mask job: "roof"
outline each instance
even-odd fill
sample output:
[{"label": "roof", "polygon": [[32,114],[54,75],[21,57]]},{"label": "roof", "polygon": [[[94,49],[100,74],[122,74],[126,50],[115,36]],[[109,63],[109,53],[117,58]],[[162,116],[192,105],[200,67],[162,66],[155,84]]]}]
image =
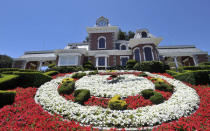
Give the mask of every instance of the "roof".
[{"label": "roof", "polygon": [[198,54],[208,54],[208,52],[205,52],[197,48],[193,45],[177,45],[173,46],[159,46],[158,49],[160,55],[165,56],[192,56]]},{"label": "roof", "polygon": [[56,55],[53,53],[46,53],[42,54],[25,54],[19,58],[15,59],[16,60],[23,60],[38,61],[42,61],[42,60],[46,61],[50,60],[48,61],[52,60],[56,60]]}]

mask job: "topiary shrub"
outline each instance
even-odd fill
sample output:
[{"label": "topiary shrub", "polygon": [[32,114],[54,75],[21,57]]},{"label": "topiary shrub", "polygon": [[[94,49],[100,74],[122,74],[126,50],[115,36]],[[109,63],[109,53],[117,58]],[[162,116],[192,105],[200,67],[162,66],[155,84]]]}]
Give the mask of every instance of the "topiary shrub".
[{"label": "topiary shrub", "polygon": [[91,61],[88,61],[83,64],[83,68],[87,70],[93,70],[95,68]]},{"label": "topiary shrub", "polygon": [[135,69],[133,70],[140,70],[141,68],[140,67],[140,63],[136,63],[133,68]]},{"label": "topiary shrub", "polygon": [[49,72],[45,72],[44,74],[49,76],[53,76],[59,74],[59,72],[57,71],[47,71]]},{"label": "topiary shrub", "polygon": [[143,61],[145,62],[141,62],[139,67],[141,68],[137,70],[152,72],[161,73],[165,72],[165,67],[163,63],[159,61]]},{"label": "topiary shrub", "polygon": [[12,89],[16,88],[19,84],[18,82],[20,78],[19,77],[18,75],[14,75],[2,74],[2,78],[0,78],[0,90],[5,90]]},{"label": "topiary shrub", "polygon": [[127,61],[126,66],[127,69],[134,69],[134,67],[137,62],[137,61],[131,59]]},{"label": "topiary shrub", "polygon": [[112,110],[125,110],[127,108],[127,104],[126,101],[120,99],[120,95],[114,95],[116,96],[112,97],[108,103],[108,107]]},{"label": "topiary shrub", "polygon": [[16,94],[16,91],[0,91],[0,107],[3,107],[5,105],[12,104],[14,102]]},{"label": "topiary shrub", "polygon": [[2,78],[2,74],[0,74],[0,78]]},{"label": "topiary shrub", "polygon": [[157,92],[154,92],[154,95],[150,97],[150,101],[155,104],[159,104],[163,102],[164,99],[161,93]]},{"label": "topiary shrub", "polygon": [[52,78],[49,76],[39,72],[14,72],[14,74],[19,76],[18,82],[18,86],[25,87],[38,87],[45,83],[46,82],[50,81]]},{"label": "topiary shrub", "polygon": [[84,89],[78,89],[80,90],[76,90],[74,93],[75,101],[76,102],[80,104],[84,104],[85,100],[86,102],[90,97],[90,90]]},{"label": "topiary shrub", "polygon": [[156,81],[155,83],[154,81],[155,86],[155,90],[156,89],[163,91],[173,92],[174,86],[172,85],[170,85],[164,82],[160,81]]},{"label": "topiary shrub", "polygon": [[142,91],[141,92],[142,96],[146,99],[150,99],[149,98],[154,95],[154,91],[151,89],[146,89]]},{"label": "topiary shrub", "polygon": [[72,78],[79,79],[83,77],[84,76],[86,76],[86,73],[76,73],[72,75]]},{"label": "topiary shrub", "polygon": [[96,69],[95,71],[89,72],[88,75],[94,75],[98,74],[98,71]]},{"label": "topiary shrub", "polygon": [[141,77],[145,77],[149,76],[145,73],[142,73],[137,76]]},{"label": "topiary shrub", "polygon": [[58,90],[59,94],[70,94],[74,91],[75,87],[75,82],[71,82],[67,81],[68,82],[64,82],[63,85],[62,83],[59,89]]}]

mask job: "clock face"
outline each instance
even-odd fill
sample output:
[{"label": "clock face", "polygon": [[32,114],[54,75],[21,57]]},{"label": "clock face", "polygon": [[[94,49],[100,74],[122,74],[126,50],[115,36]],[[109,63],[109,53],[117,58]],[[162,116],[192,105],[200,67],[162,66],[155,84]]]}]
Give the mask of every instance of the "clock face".
[{"label": "clock face", "polygon": [[100,20],[102,21],[99,21],[98,25],[101,26],[107,26],[107,22],[104,20]]}]

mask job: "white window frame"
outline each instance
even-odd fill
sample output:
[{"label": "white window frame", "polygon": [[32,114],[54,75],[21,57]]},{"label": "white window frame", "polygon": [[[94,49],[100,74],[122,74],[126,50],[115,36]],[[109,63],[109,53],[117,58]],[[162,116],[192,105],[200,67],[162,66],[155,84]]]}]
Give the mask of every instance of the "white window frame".
[{"label": "white window frame", "polygon": [[145,61],[146,61],[145,52],[145,48],[147,47],[151,48],[152,57],[152,61],[154,61],[154,60],[153,47],[149,45],[147,45],[143,47],[144,60]]},{"label": "white window frame", "polygon": [[[108,62],[107,62],[108,60],[108,56],[106,55],[99,55],[95,57],[96,59],[96,67],[107,67]],[[99,57],[105,57],[105,65],[103,66],[99,66],[98,63],[99,58],[98,60]]]},{"label": "white window frame", "polygon": [[[75,66],[79,65],[79,62],[80,58],[79,57],[81,56],[77,55],[59,55],[58,62],[58,66]],[[74,61],[74,64],[62,64],[60,63],[63,56],[64,57],[72,57],[72,56],[76,57]]]},{"label": "white window frame", "polygon": [[121,59],[124,58],[128,58],[129,61],[129,56],[120,56],[120,65],[122,66],[122,60]]},{"label": "white window frame", "polygon": [[128,50],[127,44],[123,43],[121,44],[120,45],[120,50],[122,50],[122,46],[125,45],[127,51],[127,48]]},{"label": "white window frame", "polygon": [[[106,38],[105,36],[102,36],[98,37],[98,49],[106,49]],[[103,38],[105,39],[105,48],[99,48],[99,41],[102,37]]]},{"label": "white window frame", "polygon": [[141,52],[139,47],[137,47],[133,49],[133,60],[137,60],[135,58],[135,53],[134,53],[137,48],[139,51],[140,63],[141,61]]}]

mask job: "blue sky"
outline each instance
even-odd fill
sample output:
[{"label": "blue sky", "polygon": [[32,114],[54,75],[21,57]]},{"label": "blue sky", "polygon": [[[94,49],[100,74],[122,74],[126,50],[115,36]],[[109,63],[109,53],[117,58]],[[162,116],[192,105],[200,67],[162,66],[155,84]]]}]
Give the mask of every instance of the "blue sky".
[{"label": "blue sky", "polygon": [[156,36],[164,37],[160,45],[189,45],[193,44],[201,50],[210,52],[210,0],[73,0],[0,0],[0,54],[5,54],[15,58],[21,56],[26,51],[33,51],[57,49],[63,49],[68,43],[75,42],[80,42],[84,40],[87,35],[86,27],[93,26],[97,18],[101,16],[106,16],[109,20],[111,25],[118,25],[123,31],[134,30],[142,28],[147,28],[150,32]]}]

